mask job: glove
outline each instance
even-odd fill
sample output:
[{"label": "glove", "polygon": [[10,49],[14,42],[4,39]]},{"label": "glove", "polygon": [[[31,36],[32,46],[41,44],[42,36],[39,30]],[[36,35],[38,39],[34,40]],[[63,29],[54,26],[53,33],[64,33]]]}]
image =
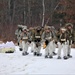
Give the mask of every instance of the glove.
[{"label": "glove", "polygon": [[43,49],[47,48],[46,47],[46,43],[43,44]]},{"label": "glove", "polygon": [[57,44],[57,41],[55,41],[55,44]]},{"label": "glove", "polygon": [[73,41],[72,42],[73,45],[75,42]]},{"label": "glove", "polygon": [[45,44],[48,45],[49,43],[48,39],[47,41],[46,39]]},{"label": "glove", "polygon": [[36,44],[36,47],[38,47],[38,44]]},{"label": "glove", "polygon": [[32,41],[28,40],[29,43],[32,43],[30,42]]}]

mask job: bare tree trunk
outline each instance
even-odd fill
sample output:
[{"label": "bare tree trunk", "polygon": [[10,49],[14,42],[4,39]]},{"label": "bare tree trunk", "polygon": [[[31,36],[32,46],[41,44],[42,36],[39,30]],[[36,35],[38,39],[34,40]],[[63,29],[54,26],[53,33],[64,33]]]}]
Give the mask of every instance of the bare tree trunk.
[{"label": "bare tree trunk", "polygon": [[10,9],[11,4],[10,3],[11,0],[9,0],[9,4],[8,2],[9,6],[9,23],[10,25],[11,21]]},{"label": "bare tree trunk", "polygon": [[45,10],[45,5],[44,0],[42,0],[43,8],[43,15],[42,24],[42,28],[44,26],[44,22]]},{"label": "bare tree trunk", "polygon": [[15,0],[14,1],[13,5],[13,9],[12,20],[12,25],[14,21],[15,11]]},{"label": "bare tree trunk", "polygon": [[30,11],[31,7],[30,0],[28,0],[28,16],[29,22],[28,20],[29,23],[29,27],[31,24],[31,9]]},{"label": "bare tree trunk", "polygon": [[55,10],[56,10],[59,4],[59,1],[61,0],[58,0],[57,4],[55,6],[56,0],[51,0],[51,26],[53,24],[52,20],[53,22],[53,14]]},{"label": "bare tree trunk", "polygon": [[54,1],[56,0],[51,0],[51,26],[52,24],[53,19],[53,15],[54,5]]},{"label": "bare tree trunk", "polygon": [[14,17],[15,9],[15,0],[9,0],[9,4],[8,2],[9,6],[9,20],[10,24],[13,24]]},{"label": "bare tree trunk", "polygon": [[25,18],[26,20],[25,16],[26,18],[25,14],[26,16],[25,7],[25,0],[22,1],[24,1],[24,5],[23,16],[23,24],[26,25],[26,21]]},{"label": "bare tree trunk", "polygon": [[50,19],[51,18],[48,18],[45,24],[45,27],[47,25]]}]

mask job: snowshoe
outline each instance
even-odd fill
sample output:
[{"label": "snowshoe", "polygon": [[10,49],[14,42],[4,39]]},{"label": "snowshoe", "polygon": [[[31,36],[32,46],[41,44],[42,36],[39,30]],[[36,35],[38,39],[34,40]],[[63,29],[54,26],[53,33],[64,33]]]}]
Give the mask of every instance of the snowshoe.
[{"label": "snowshoe", "polygon": [[21,51],[24,49],[20,48],[18,49]]},{"label": "snowshoe", "polygon": [[61,59],[61,57],[59,55],[57,59]]}]

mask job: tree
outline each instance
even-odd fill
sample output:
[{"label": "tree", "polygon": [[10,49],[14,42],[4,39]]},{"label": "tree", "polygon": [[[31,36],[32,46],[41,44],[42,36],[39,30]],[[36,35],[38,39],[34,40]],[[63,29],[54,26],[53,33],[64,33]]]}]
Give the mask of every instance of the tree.
[{"label": "tree", "polygon": [[[39,26],[49,25],[53,25],[57,28],[61,26],[59,26],[61,21],[62,25],[66,25],[64,24],[70,22],[74,24],[75,24],[75,0],[0,0],[0,35],[2,39],[8,39],[6,40],[12,39],[12,41],[15,37],[14,33],[17,28],[17,25],[20,24],[27,25],[28,27],[32,26],[35,27],[33,26],[37,26],[41,25]],[[8,34],[10,35],[7,35]]]},{"label": "tree", "polygon": [[44,22],[45,10],[45,5],[44,0],[42,0],[43,9],[43,13],[42,24],[42,28],[44,26]]},{"label": "tree", "polygon": [[25,5],[25,0],[24,1],[24,5],[23,16],[23,24],[26,25],[26,16]]}]

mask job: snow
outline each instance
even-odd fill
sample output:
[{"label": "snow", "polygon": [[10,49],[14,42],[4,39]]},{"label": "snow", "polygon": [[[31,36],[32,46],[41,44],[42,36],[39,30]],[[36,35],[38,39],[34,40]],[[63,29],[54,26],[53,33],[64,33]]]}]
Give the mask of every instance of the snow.
[{"label": "snow", "polygon": [[14,51],[15,49],[15,45],[11,40],[10,42],[8,41],[5,43],[0,44],[0,53],[4,53],[8,51]]},{"label": "snow", "polygon": [[[75,74],[75,50],[73,47],[72,49],[71,56],[72,54],[73,58],[69,58],[68,60],[64,60],[63,58],[61,59],[57,59],[57,55],[56,57],[55,55],[53,59],[48,59],[50,58],[46,59],[44,57],[44,51],[42,48],[41,51],[43,54],[41,57],[33,56],[33,53],[30,52],[30,46],[28,51],[29,53],[30,54],[26,56],[22,56],[22,52],[20,50],[19,52],[19,47],[17,46],[14,48],[16,49],[15,53],[10,54],[0,53],[0,75],[8,75],[8,74],[12,75],[16,75],[19,74],[17,75],[21,74],[25,75],[26,73],[26,75],[35,74],[33,75],[38,74],[47,74],[45,75],[50,74],[48,75],[53,74],[57,74],[62,75],[62,74],[66,75],[71,74],[69,75]],[[57,48],[56,51],[57,53]]]},{"label": "snow", "polygon": [[8,42],[8,41],[5,43],[0,44],[0,49],[5,48],[15,48],[15,46],[13,42],[12,41]]},{"label": "snow", "polygon": [[13,42],[12,41],[8,42],[7,40],[5,48],[6,47],[11,48],[15,48],[15,46]]},{"label": "snow", "polygon": [[1,49],[5,47],[5,43],[1,43],[3,44],[0,44],[0,49]]}]

